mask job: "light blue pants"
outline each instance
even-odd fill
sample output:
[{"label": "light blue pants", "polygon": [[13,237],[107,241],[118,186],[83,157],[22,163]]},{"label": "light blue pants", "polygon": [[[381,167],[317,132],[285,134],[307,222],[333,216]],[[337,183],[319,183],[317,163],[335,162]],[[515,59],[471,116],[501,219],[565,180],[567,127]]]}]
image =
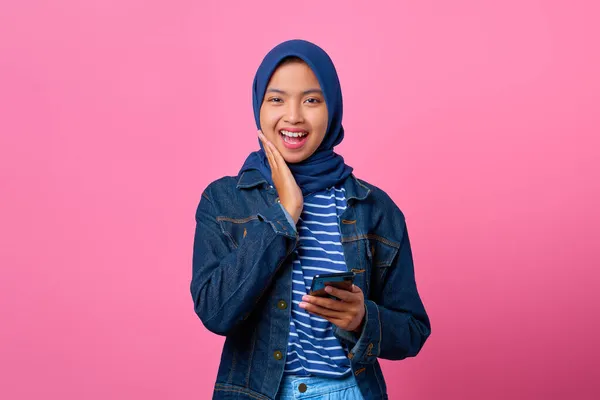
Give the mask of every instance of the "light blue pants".
[{"label": "light blue pants", "polygon": [[318,377],[305,377],[289,375],[284,375],[278,392],[276,398],[278,400],[297,400],[301,399],[322,400],[364,400],[356,383],[354,375],[350,373],[350,376],[342,379],[333,379]]}]

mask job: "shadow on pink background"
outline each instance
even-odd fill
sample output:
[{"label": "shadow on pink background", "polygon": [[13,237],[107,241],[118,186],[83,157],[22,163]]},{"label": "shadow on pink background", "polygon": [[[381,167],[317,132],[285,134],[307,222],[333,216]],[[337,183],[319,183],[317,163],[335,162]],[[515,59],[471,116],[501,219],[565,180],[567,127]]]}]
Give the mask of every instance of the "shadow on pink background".
[{"label": "shadow on pink background", "polygon": [[223,340],[205,330],[194,313],[189,287],[195,208],[207,183],[225,174],[236,174],[246,155],[257,147],[251,104],[251,81],[261,58],[273,45],[290,38],[305,38],[327,49],[337,66],[344,91],[346,140],[337,149],[360,177],[385,189],[406,214],[413,243],[418,286],[432,321],[432,335],[418,357],[399,362],[382,361],[391,399],[587,399],[598,398],[599,318],[599,174],[600,94],[597,3],[590,1],[473,1],[321,2],[77,1],[3,1],[0,10],[0,399],[210,399]]}]

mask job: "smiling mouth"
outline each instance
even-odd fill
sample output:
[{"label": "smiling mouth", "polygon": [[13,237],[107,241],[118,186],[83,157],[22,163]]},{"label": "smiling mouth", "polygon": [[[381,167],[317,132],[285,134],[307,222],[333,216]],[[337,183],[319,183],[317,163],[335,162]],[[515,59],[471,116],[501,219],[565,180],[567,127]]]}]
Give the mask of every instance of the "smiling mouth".
[{"label": "smiling mouth", "polygon": [[279,133],[282,138],[284,144],[286,148],[292,149],[296,149],[302,147],[306,141],[309,134],[307,131],[301,130],[290,131],[285,129],[280,129]]}]

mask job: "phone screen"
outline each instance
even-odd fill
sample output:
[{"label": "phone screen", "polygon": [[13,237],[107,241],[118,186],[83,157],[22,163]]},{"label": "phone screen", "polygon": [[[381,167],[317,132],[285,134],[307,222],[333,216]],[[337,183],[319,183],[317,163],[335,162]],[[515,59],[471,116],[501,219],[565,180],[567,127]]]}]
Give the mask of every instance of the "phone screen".
[{"label": "phone screen", "polygon": [[354,275],[353,273],[338,273],[340,274],[335,274],[317,275],[313,278],[311,286],[310,295],[323,297],[328,297],[338,299],[330,295],[324,290],[326,286],[330,286],[344,290],[351,291],[353,283]]}]

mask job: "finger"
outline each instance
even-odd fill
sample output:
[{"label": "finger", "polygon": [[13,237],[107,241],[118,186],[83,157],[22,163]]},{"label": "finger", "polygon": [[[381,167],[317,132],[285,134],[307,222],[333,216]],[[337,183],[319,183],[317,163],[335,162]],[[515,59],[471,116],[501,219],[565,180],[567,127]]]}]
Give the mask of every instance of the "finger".
[{"label": "finger", "polygon": [[264,151],[267,157],[267,159],[272,170],[274,167],[275,161],[270,147],[269,146],[269,142],[268,140],[261,131],[258,131],[260,140],[262,141],[264,149]]},{"label": "finger", "polygon": [[329,317],[318,313],[316,312],[310,312],[311,315],[320,317],[321,318],[332,323],[333,324],[344,329],[343,327],[345,322],[345,320],[333,317]]},{"label": "finger", "polygon": [[262,132],[261,130],[257,130],[258,136],[264,147],[266,147],[266,138]]},{"label": "finger", "polygon": [[352,293],[362,293],[362,290],[357,285],[353,284],[352,287]]},{"label": "finger", "polygon": [[278,169],[285,165],[285,161],[283,161],[283,165],[281,162],[283,159],[281,155],[273,143],[269,142],[267,144],[269,148],[271,155],[273,161],[274,167]]},{"label": "finger", "polygon": [[344,313],[323,307],[313,304],[305,302],[299,303],[300,308],[304,309],[310,313],[314,314],[329,320],[331,318],[337,319],[341,319],[344,315]]},{"label": "finger", "polygon": [[326,308],[330,310],[339,311],[346,311],[348,307],[347,304],[337,300],[321,297],[306,295],[302,297],[302,301],[307,303],[316,305],[320,307]]},{"label": "finger", "polygon": [[267,156],[268,161],[271,169],[273,172],[276,168],[276,163],[274,159],[274,157],[268,145],[266,145],[265,148],[265,153]]},{"label": "finger", "polygon": [[276,147],[271,143],[273,155],[275,160],[278,164],[279,167],[282,167],[287,166],[287,165],[283,157]]},{"label": "finger", "polygon": [[[357,302],[358,300],[357,292],[341,289],[331,286],[326,286],[325,291],[341,300],[345,302]],[[360,290],[359,288],[359,292],[360,294]]]}]

